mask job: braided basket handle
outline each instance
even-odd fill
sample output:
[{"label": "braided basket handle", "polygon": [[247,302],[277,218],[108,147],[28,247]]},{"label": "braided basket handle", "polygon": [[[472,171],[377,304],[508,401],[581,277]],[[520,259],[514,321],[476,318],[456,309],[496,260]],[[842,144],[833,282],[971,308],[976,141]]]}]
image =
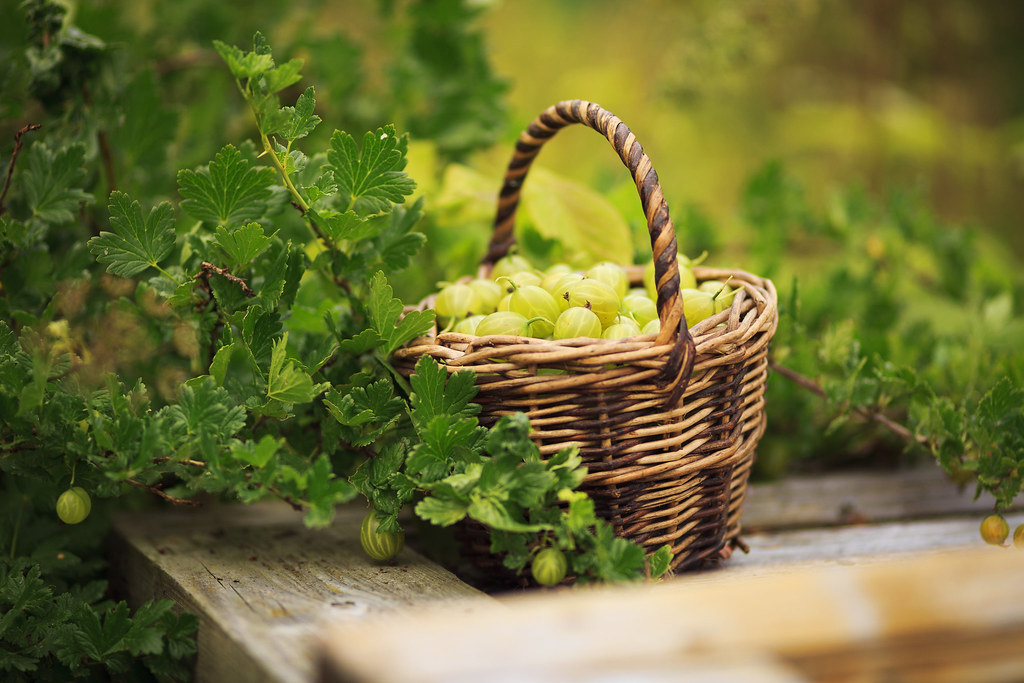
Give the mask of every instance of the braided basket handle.
[{"label": "braided basket handle", "polygon": [[694,341],[687,328],[679,289],[678,250],[674,228],[657,174],[642,147],[628,127],[618,117],[596,104],[581,100],[566,100],[558,103],[542,112],[519,137],[513,156],[508,165],[500,193],[491,241],[482,263],[489,266],[505,255],[515,242],[514,223],[522,186],[530,166],[543,144],[562,128],[575,123],[585,124],[607,138],[634,179],[648,226],[654,260],[658,311],[661,329],[656,339],[657,344],[673,343],[673,349],[665,370],[664,381],[671,386],[670,404],[674,404],[682,393],[691,373],[695,355]]}]

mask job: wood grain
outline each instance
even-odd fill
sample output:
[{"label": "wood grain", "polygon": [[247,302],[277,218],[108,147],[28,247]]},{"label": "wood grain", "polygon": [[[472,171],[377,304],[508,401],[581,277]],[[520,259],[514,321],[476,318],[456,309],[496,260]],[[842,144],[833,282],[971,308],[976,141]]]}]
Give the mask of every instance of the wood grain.
[{"label": "wood grain", "polygon": [[952,481],[936,463],[927,463],[913,469],[888,472],[850,472],[813,476],[793,476],[774,482],[750,484],[743,506],[742,523],[745,532],[767,529],[785,529],[920,519],[938,516],[973,513],[983,515],[992,511],[993,501],[989,495],[974,500],[974,486],[960,487]]},{"label": "wood grain", "polygon": [[1024,553],[995,548],[922,553],[863,565],[790,566],[787,571],[757,576],[714,571],[695,581],[684,575],[658,584],[586,590],[560,590],[505,599],[500,606],[487,606],[469,616],[435,609],[418,609],[352,626],[342,624],[325,634],[321,681],[427,682],[440,681],[708,681],[1002,681],[1019,680],[1024,662]]},{"label": "wood grain", "polygon": [[200,617],[196,681],[254,681],[299,682],[311,680],[314,669],[316,636],[330,625],[434,601],[457,602],[456,612],[490,598],[458,580],[454,575],[409,549],[403,549],[394,565],[380,565],[366,558],[359,545],[359,522],[365,510],[355,507],[343,508],[333,526],[322,530],[305,529],[299,515],[283,505],[223,506],[212,509],[120,518],[116,520],[112,554],[118,590],[132,602],[167,598]]}]

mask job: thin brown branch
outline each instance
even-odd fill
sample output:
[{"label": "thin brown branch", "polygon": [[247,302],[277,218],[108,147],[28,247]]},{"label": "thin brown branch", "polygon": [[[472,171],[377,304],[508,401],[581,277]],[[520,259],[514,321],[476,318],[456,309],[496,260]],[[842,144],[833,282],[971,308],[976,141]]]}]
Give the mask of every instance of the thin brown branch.
[{"label": "thin brown branch", "polygon": [[192,279],[197,279],[208,278],[210,273],[213,273],[221,276],[228,280],[237,284],[241,287],[244,294],[249,297],[255,297],[254,291],[247,285],[246,280],[231,273],[229,269],[220,267],[208,262],[204,261],[201,264],[201,272],[196,274]]},{"label": "thin brown branch", "polygon": [[125,482],[140,489],[146,490],[164,499],[173,504],[185,506],[198,507],[202,505],[201,502],[197,501],[174,497],[155,486],[145,484],[141,482],[131,479],[126,479]]},{"label": "thin brown branch", "polygon": [[166,456],[161,456],[153,458],[153,463],[158,463],[173,462],[200,468],[207,468],[207,463],[206,462],[190,459],[179,459]]},{"label": "thin brown branch", "polygon": [[299,503],[282,493],[280,490],[273,486],[268,486],[267,489],[274,495],[291,506],[294,511],[302,512],[305,508]]},{"label": "thin brown branch", "polygon": [[[852,410],[862,417],[878,422],[903,439],[927,446],[930,443],[928,437],[916,435],[907,428],[877,411],[855,405]],[[827,398],[827,393],[819,384],[795,371],[779,364],[772,360],[769,364],[770,369],[802,387],[823,398]]]},{"label": "thin brown branch", "polygon": [[4,201],[8,193],[15,164],[23,145],[23,136],[29,132],[38,130],[42,127],[41,124],[29,124],[17,131],[14,136],[15,144],[11,154],[2,190],[0,193],[0,217],[7,211]]},{"label": "thin brown branch", "polygon": [[772,360],[769,364],[771,370],[785,377],[800,386],[824,398],[827,394],[823,388],[812,380],[787,367],[781,365]]}]

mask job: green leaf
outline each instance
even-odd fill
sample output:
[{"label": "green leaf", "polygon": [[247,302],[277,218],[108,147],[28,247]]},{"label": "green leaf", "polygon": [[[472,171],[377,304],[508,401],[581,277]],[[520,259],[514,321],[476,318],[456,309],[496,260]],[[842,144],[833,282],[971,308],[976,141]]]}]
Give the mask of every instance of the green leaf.
[{"label": "green leaf", "polygon": [[362,215],[384,212],[393,204],[400,204],[415,188],[415,182],[403,172],[408,144],[407,135],[398,136],[394,125],[389,125],[372,132],[366,132],[360,151],[353,137],[344,131],[336,131],[332,137],[327,158],[337,183],[342,206],[353,209]]},{"label": "green leaf", "polygon": [[668,570],[673,556],[671,550],[671,546],[666,544],[662,546],[656,551],[648,556],[649,573],[651,578],[658,578],[665,574]]},{"label": "green leaf", "polygon": [[281,111],[283,119],[282,125],[276,132],[286,140],[291,141],[307,136],[320,123],[322,119],[314,113],[315,103],[315,92],[313,86],[309,86],[298,98],[294,107],[283,107]]},{"label": "green leaf", "polygon": [[220,347],[216,352],[209,368],[210,374],[218,386],[222,386],[224,382],[230,362],[235,352],[241,348],[241,345],[237,343],[231,343]]},{"label": "green leaf", "polygon": [[489,432],[486,444],[486,449],[489,454],[495,457],[510,457],[517,462],[524,462],[535,461],[539,459],[539,451],[537,447],[529,438],[531,428],[529,420],[525,414],[516,412],[501,418]]},{"label": "green leaf", "polygon": [[167,429],[174,438],[182,439],[192,436],[211,438],[228,438],[237,433],[246,424],[246,414],[244,408],[236,404],[226,389],[217,385],[213,377],[206,376],[195,379],[181,386],[177,403],[164,407],[159,414],[166,421]]},{"label": "green leaf", "polygon": [[280,334],[282,327],[280,318],[277,314],[265,311],[258,306],[252,306],[247,311],[242,323],[242,338],[249,351],[255,365],[258,370],[269,365],[271,356],[274,346],[274,339]]},{"label": "green leaf", "polygon": [[393,291],[382,271],[377,271],[370,282],[370,299],[368,303],[368,310],[371,326],[385,342],[384,354],[388,356],[405,343],[427,332],[433,325],[434,315],[433,311],[411,311],[399,320],[403,310],[403,306],[400,300],[392,297]]},{"label": "green leaf", "polygon": [[90,202],[92,197],[79,187],[85,180],[87,174],[85,168],[85,147],[78,143],[54,150],[44,143],[34,143],[28,149],[24,160],[25,164],[24,175],[19,184],[24,190],[29,207],[36,218],[49,223],[61,223],[73,221],[81,204]]},{"label": "green leaf", "polygon": [[258,54],[251,52],[247,53],[235,46],[228,45],[218,40],[214,40],[213,43],[215,48],[227,65],[234,77],[240,80],[249,79],[264,72],[273,66],[273,57],[269,54]]},{"label": "green leaf", "polygon": [[265,435],[257,442],[247,441],[233,444],[231,448],[231,455],[235,458],[258,468],[264,467],[277,453],[281,446],[281,442],[270,435]]},{"label": "green leaf", "polygon": [[467,511],[469,516],[493,529],[516,532],[535,532],[548,528],[544,525],[528,524],[513,516],[509,508],[490,497],[474,496],[469,505]]},{"label": "green leaf", "polygon": [[354,486],[344,478],[336,477],[332,471],[331,460],[326,454],[317,458],[307,476],[307,489],[306,494],[310,504],[310,508],[304,518],[305,524],[311,528],[327,526],[333,518],[335,505],[351,500],[357,492]]},{"label": "green leaf", "polygon": [[268,378],[267,397],[285,403],[307,403],[328,388],[329,383],[314,384],[310,375],[294,360],[286,357],[288,335],[286,332],[275,345],[272,354]]},{"label": "green leaf", "polygon": [[424,213],[424,196],[419,196],[412,205],[395,207],[391,213],[389,222],[374,240],[378,250],[380,263],[385,272],[394,272],[406,269],[427,240],[422,233],[410,232]]},{"label": "green leaf", "polygon": [[152,209],[144,219],[139,201],[134,201],[125,193],[115,191],[111,193],[109,207],[111,232],[103,231],[89,241],[88,246],[99,262],[106,263],[108,272],[125,277],[130,277],[156,266],[171,253],[175,243],[173,211],[170,202],[163,202]]},{"label": "green leaf", "polygon": [[426,497],[415,506],[414,511],[420,518],[437,526],[445,527],[456,523],[465,518],[468,511],[468,504],[452,499],[439,499],[435,497]]},{"label": "green leaf", "polygon": [[357,242],[376,235],[384,227],[382,222],[363,217],[351,210],[342,213],[334,212],[316,212],[310,209],[309,216],[317,224],[332,242],[336,244],[342,241]]},{"label": "green leaf", "polygon": [[231,230],[221,225],[217,225],[214,243],[223,250],[229,261],[231,269],[240,270],[258,256],[270,243],[272,236],[267,236],[259,223],[252,222]]},{"label": "green leaf", "polygon": [[345,394],[333,389],[324,397],[324,405],[335,419],[349,429],[343,430],[343,436],[351,445],[364,446],[371,444],[390,429],[404,412],[405,402],[394,395],[390,381],[382,379],[363,387],[355,387]]},{"label": "green leaf", "polygon": [[618,263],[630,258],[634,251],[629,225],[620,212],[598,192],[539,167],[534,166],[527,181],[523,184],[521,208],[529,221],[543,237],[558,240],[579,263],[592,263],[605,260]]},{"label": "green leaf", "polygon": [[414,373],[410,379],[414,392],[410,398],[413,420],[418,426],[425,426],[437,417],[447,415],[455,417],[470,417],[479,413],[479,406],[471,403],[477,392],[475,381],[475,373],[468,371],[451,374],[430,357],[424,356],[417,362]]},{"label": "green leaf", "polygon": [[347,339],[343,339],[339,344],[339,349],[344,353],[354,356],[359,356],[381,346],[384,342],[379,335],[374,329],[368,328],[362,331],[354,337]]},{"label": "green leaf", "polygon": [[187,169],[180,170],[177,177],[179,192],[183,198],[182,209],[196,220],[227,225],[263,217],[266,213],[272,196],[271,186],[276,176],[273,168],[265,166],[251,166],[238,149],[229,144],[222,148],[208,165],[195,171]]},{"label": "green leaf", "polygon": [[304,62],[300,59],[292,59],[287,62],[277,66],[265,73],[260,89],[269,94],[276,93],[300,81],[302,77],[300,71]]},{"label": "green leaf", "polygon": [[335,181],[333,171],[326,169],[317,178],[314,184],[310,186],[303,186],[302,189],[310,206],[325,197],[333,195],[338,191],[338,186]]}]

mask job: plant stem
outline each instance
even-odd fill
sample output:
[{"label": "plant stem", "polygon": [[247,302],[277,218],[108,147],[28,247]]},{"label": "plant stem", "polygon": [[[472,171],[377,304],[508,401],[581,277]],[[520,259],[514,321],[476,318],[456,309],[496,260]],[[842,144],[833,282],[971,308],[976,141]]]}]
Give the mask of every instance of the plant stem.
[{"label": "plant stem", "polygon": [[125,483],[151,492],[164,499],[176,505],[180,505],[196,507],[201,506],[201,502],[197,501],[179,498],[170,495],[155,486],[148,485],[133,479],[126,479]]},{"label": "plant stem", "polygon": [[5,213],[6,208],[3,202],[9,190],[15,164],[18,156],[23,145],[22,137],[27,133],[32,131],[39,130],[42,126],[39,124],[30,124],[20,129],[14,136],[15,141],[15,145],[10,158],[2,190],[0,193],[0,217]]},{"label": "plant stem", "polygon": [[378,351],[374,356],[381,365],[390,372],[395,381],[405,393],[407,397],[412,395],[413,391],[411,385],[407,379],[395,370],[387,360],[382,357]]},{"label": "plant stem", "polygon": [[[861,406],[853,406],[852,410],[863,417],[878,422],[903,439],[926,446],[930,446],[930,440],[926,437],[913,434],[908,428],[894,421],[877,411]],[[781,365],[772,360],[769,364],[770,369],[802,387],[814,393],[823,398],[827,398],[827,394],[821,386],[812,380],[791,369]]]}]

